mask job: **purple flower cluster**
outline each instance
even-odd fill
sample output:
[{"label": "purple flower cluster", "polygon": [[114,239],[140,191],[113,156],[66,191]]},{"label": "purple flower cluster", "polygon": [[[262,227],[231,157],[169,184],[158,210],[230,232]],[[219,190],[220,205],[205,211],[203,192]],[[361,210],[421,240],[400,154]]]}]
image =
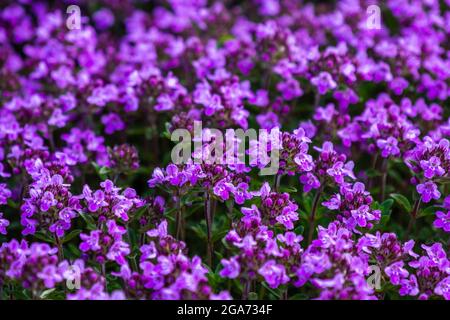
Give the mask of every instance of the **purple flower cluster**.
[{"label": "purple flower cluster", "polygon": [[34,179],[33,183],[30,186],[29,193],[29,197],[24,198],[24,202],[21,207],[21,223],[24,227],[22,235],[35,234],[38,228],[42,228],[49,231],[59,238],[63,237],[66,231],[71,228],[71,221],[77,216],[78,212],[81,208],[78,198],[72,195],[69,189],[70,185],[65,183],[63,177],[58,174],[52,174],[50,170],[42,166],[42,162],[37,160],[34,164],[30,173]]},{"label": "purple flower cluster", "polygon": [[100,190],[92,191],[88,185],[84,185],[82,194],[76,198],[81,201],[82,208],[85,208],[88,213],[94,215],[98,218],[99,222],[103,222],[108,219],[113,219],[127,222],[132,214],[139,208],[146,204],[144,200],[140,199],[135,190],[131,188],[127,188],[121,192],[121,188],[115,186],[111,180],[106,180],[100,184],[101,188]]},{"label": "purple flower cluster", "polygon": [[244,297],[248,296],[250,287],[258,278],[262,278],[271,288],[277,288],[290,282],[289,274],[292,272],[293,265],[297,263],[302,251],[300,244],[303,238],[291,231],[277,234],[266,226],[262,221],[261,216],[257,210],[253,211],[243,208],[244,216],[230,232],[226,235],[225,240],[238,253],[230,258],[221,260],[223,268],[220,272],[221,276],[232,279],[239,278],[245,287]]},{"label": "purple flower cluster", "polygon": [[335,194],[328,200],[322,203],[322,204],[330,210],[338,211],[337,219],[343,222],[350,230],[354,230],[358,227],[366,227],[371,228],[374,224],[370,221],[378,221],[381,217],[381,211],[371,209],[371,205],[373,200],[369,192],[365,190],[364,184],[360,182],[357,182],[352,185],[342,185],[339,190],[339,193]]},{"label": "purple flower cluster", "polygon": [[413,251],[415,241],[411,240],[403,244],[398,240],[395,234],[389,233],[379,234],[374,235],[367,235],[359,240],[358,245],[359,249],[368,254],[379,266],[384,272],[394,286],[400,286],[399,291],[400,296],[416,296],[422,300],[428,299],[434,296],[441,296],[448,300],[449,290],[450,262],[444,249],[441,243],[435,243],[429,246],[422,245],[425,255],[421,256]]},{"label": "purple flower cluster", "polygon": [[150,241],[140,247],[139,271],[133,271],[128,264],[124,264],[116,275],[122,278],[125,283],[125,291],[128,297],[136,299],[178,300],[181,299],[230,299],[229,293],[225,292],[214,294],[208,285],[206,275],[208,271],[202,264],[201,258],[196,256],[191,259],[185,255],[185,244],[176,240],[168,234],[167,227],[167,221],[163,220],[155,229],[149,230],[146,234]]},{"label": "purple flower cluster", "polygon": [[352,232],[343,226],[338,222],[333,222],[326,228],[319,226],[318,238],[305,250],[301,257],[300,263],[296,269],[296,275],[295,286],[304,286],[308,281],[321,290],[318,299],[375,299],[374,290],[369,285],[366,278],[369,271],[369,262],[367,258],[359,253],[355,242],[352,238]]}]

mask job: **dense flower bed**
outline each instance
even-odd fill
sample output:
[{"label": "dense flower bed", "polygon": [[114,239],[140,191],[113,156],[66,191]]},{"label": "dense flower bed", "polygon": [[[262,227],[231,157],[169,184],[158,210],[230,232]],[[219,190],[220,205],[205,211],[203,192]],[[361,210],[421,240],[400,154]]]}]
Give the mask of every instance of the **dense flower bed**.
[{"label": "dense flower bed", "polygon": [[[450,142],[450,0],[388,0],[374,8],[374,1],[356,0],[329,2],[286,0],[219,1],[195,0],[141,1],[74,1],[82,17],[77,21],[77,11],[65,11],[72,2],[1,1],[0,12],[0,299],[445,299],[450,300]],[[201,121],[203,129],[280,129],[279,167],[275,175],[258,175],[265,162],[238,164],[197,162],[173,163],[171,134],[181,128],[193,133],[196,121]],[[199,141],[205,151],[218,140]],[[248,155],[259,151],[249,142]],[[369,23],[380,8],[380,19]]]}]

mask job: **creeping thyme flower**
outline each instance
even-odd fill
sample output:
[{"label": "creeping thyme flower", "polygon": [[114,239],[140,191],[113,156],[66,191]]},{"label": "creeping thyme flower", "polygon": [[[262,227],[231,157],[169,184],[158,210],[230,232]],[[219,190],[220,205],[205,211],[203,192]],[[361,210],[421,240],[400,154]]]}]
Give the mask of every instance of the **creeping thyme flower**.
[{"label": "creeping thyme flower", "polygon": [[436,219],[434,222],[434,226],[437,228],[441,228],[446,232],[450,232],[450,211],[449,211],[446,213],[442,211],[437,211],[436,214]]},{"label": "creeping thyme flower", "polygon": [[118,226],[114,220],[107,220],[103,230],[94,230],[89,233],[91,234],[80,234],[81,243],[79,247],[82,252],[92,254],[95,261],[101,264],[105,264],[106,260],[115,261],[117,264],[122,265],[126,263],[125,257],[130,253],[129,243],[123,241],[123,236],[126,232],[125,228],[121,226]]},{"label": "creeping thyme flower", "polygon": [[291,201],[288,193],[282,193],[272,192],[270,187],[266,182],[259,191],[253,193],[261,198],[261,205],[259,209],[253,205],[252,208],[242,208],[242,210],[244,217],[249,216],[259,216],[266,225],[273,225],[277,223],[282,225],[289,230],[294,228],[294,222],[298,220],[298,212],[297,214],[298,207],[295,203]]},{"label": "creeping thyme flower", "polygon": [[373,200],[369,192],[365,190],[364,184],[360,182],[356,182],[353,186],[349,185],[344,185],[340,187],[339,193],[332,196],[329,200],[321,203],[330,210],[338,210],[338,219],[343,221],[349,229],[354,230],[358,227],[370,227],[373,225],[371,221],[378,221],[381,217],[381,210],[374,210],[370,208]]},{"label": "creeping thyme flower", "polygon": [[11,191],[7,188],[6,184],[0,184],[0,205],[8,204],[7,203],[7,199],[11,197]]},{"label": "creeping thyme flower", "polygon": [[7,231],[6,229],[9,225],[10,223],[8,220],[3,218],[3,214],[4,213],[0,212],[0,234],[2,234],[6,235]]},{"label": "creeping thyme flower", "polygon": [[429,181],[422,184],[418,184],[416,188],[418,193],[421,195],[422,199],[423,202],[427,203],[431,201],[431,199],[439,199],[441,196],[441,194],[437,187],[435,183]]}]

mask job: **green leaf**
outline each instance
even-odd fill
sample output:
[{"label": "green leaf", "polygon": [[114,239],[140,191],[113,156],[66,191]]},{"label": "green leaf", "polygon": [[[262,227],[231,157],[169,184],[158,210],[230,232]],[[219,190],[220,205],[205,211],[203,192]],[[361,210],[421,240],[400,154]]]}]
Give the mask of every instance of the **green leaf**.
[{"label": "green leaf", "polygon": [[19,208],[19,204],[14,202],[13,200],[9,199],[7,201],[7,205],[12,208],[14,209],[18,209]]},{"label": "green leaf", "polygon": [[74,230],[69,233],[63,238],[62,243],[66,243],[68,242],[79,235],[82,231],[83,230],[76,229],[78,230]]},{"label": "green leaf", "polygon": [[34,238],[35,237],[40,240],[53,244],[55,243],[55,239],[42,232],[38,232],[34,234]]},{"label": "green leaf", "polygon": [[306,294],[302,293],[299,293],[295,294],[288,299],[290,300],[308,300],[309,298]]},{"label": "green leaf", "polygon": [[226,235],[229,231],[228,229],[226,230],[222,230],[213,234],[212,238],[212,242],[214,243],[219,240],[220,240],[226,236]]},{"label": "green leaf", "polygon": [[135,221],[139,220],[146,211],[148,209],[148,205],[146,205],[136,210],[133,216],[133,218]]},{"label": "green leaf", "polygon": [[93,230],[97,229],[95,221],[91,215],[80,212],[80,215],[86,223],[87,225],[87,229],[92,231]]},{"label": "green leaf", "polygon": [[366,175],[370,178],[372,178],[377,177],[381,175],[379,171],[375,169],[369,169],[366,171]]},{"label": "green leaf", "polygon": [[300,211],[299,214],[300,214],[300,218],[303,220],[309,221],[309,215],[304,211]]},{"label": "green leaf", "polygon": [[298,192],[297,188],[290,186],[281,186],[279,189],[280,192],[292,193],[296,193]]},{"label": "green leaf", "polygon": [[250,292],[248,296],[248,300],[258,300],[258,294],[255,292]]},{"label": "green leaf", "polygon": [[400,194],[391,194],[391,196],[406,212],[410,213],[412,210],[412,206],[409,200],[404,196]]},{"label": "green leaf", "polygon": [[387,199],[380,205],[380,209],[382,213],[382,215],[390,215],[392,206],[394,202],[395,201],[391,199]]},{"label": "green leaf", "polygon": [[93,162],[92,163],[92,164],[96,172],[102,180],[106,180],[108,178],[108,174],[111,172],[110,168],[103,166],[99,166],[97,163]]},{"label": "green leaf", "polygon": [[194,225],[196,226],[191,226],[191,228],[197,235],[201,240],[205,240],[206,242],[207,237],[206,233],[203,227],[199,225]]},{"label": "green leaf", "polygon": [[280,293],[269,287],[267,283],[266,282],[262,282],[262,286],[272,294],[278,299],[281,297]]},{"label": "green leaf", "polygon": [[304,228],[305,230],[304,226],[300,225],[294,229],[294,231],[297,235],[305,233],[304,232]]},{"label": "green leaf", "polygon": [[430,206],[421,210],[417,217],[420,218],[429,216],[434,215],[437,211],[442,210],[443,210],[442,207],[438,206]]}]

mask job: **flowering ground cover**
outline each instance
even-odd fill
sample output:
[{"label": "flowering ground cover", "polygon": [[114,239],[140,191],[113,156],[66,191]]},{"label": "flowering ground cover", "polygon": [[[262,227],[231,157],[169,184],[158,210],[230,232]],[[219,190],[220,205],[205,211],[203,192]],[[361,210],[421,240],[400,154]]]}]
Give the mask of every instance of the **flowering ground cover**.
[{"label": "flowering ground cover", "polygon": [[[450,0],[329,1],[269,0],[232,1],[194,0],[140,1],[4,1],[0,3],[0,293],[2,299],[402,299],[450,299],[450,140]],[[252,133],[254,128],[260,136],[257,140],[227,135],[238,132]]]}]

